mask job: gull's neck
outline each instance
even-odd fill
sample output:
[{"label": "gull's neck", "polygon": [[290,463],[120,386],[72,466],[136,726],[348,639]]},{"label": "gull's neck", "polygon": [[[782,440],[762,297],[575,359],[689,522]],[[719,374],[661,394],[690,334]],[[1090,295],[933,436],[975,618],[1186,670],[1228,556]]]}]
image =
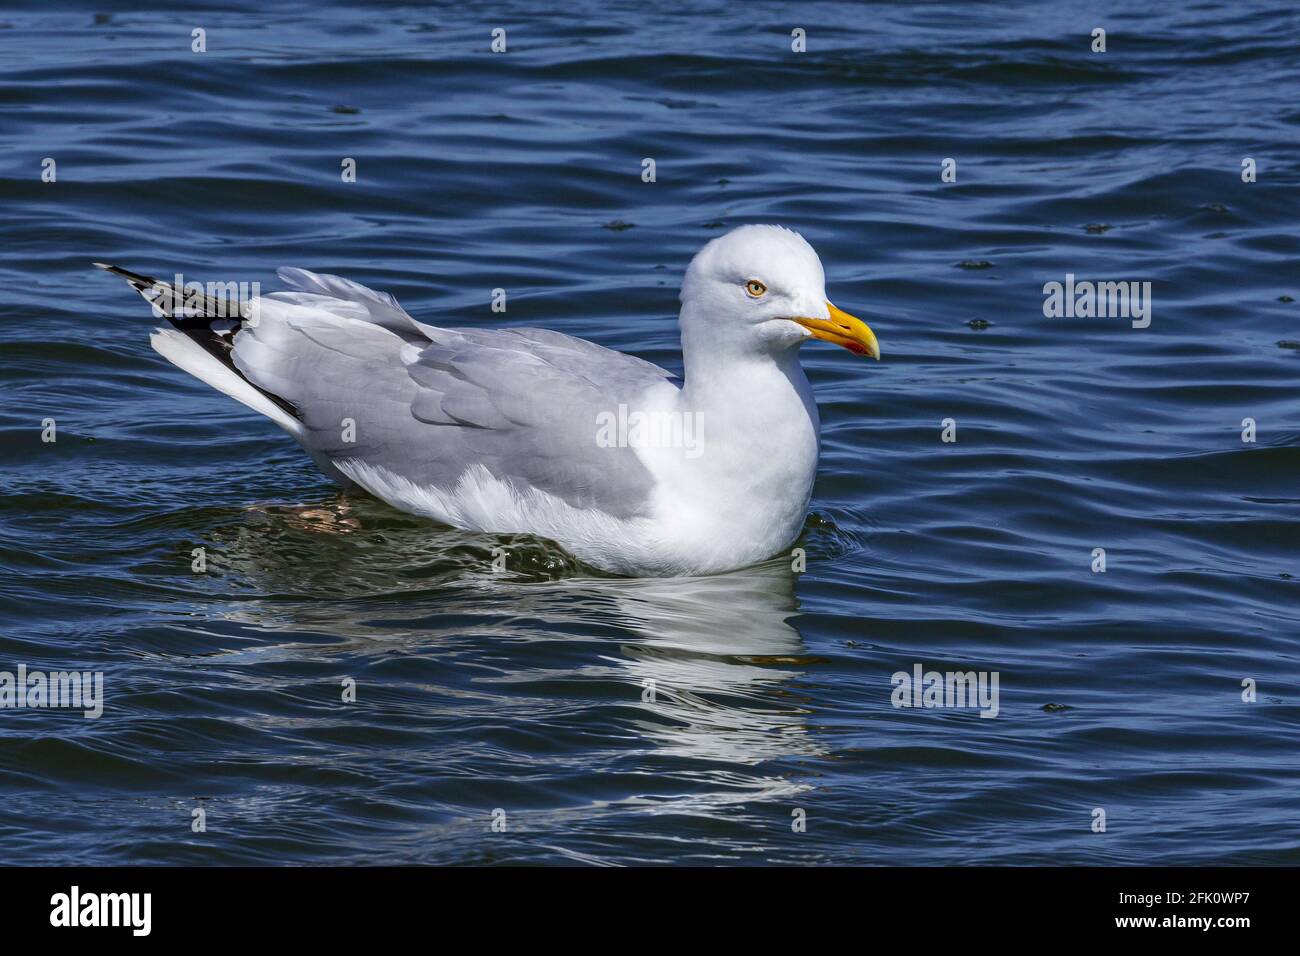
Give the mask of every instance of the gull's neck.
[{"label": "gull's neck", "polygon": [[703,437],[703,452],[696,461],[699,470],[766,493],[805,498],[810,494],[817,463],[819,419],[813,392],[798,359],[798,348],[792,347],[774,351],[749,348],[711,323],[694,321],[684,305],[682,319],[684,382],[677,400],[678,410],[697,415]]},{"label": "gull's neck", "polygon": [[774,352],[743,348],[744,343],[726,340],[726,329],[692,323],[684,306],[682,320],[684,383],[673,399],[676,411],[690,416],[692,430],[699,438],[698,455],[675,450],[656,453],[650,463],[660,487],[660,503],[673,540],[692,551],[695,569],[720,569],[760,561],[790,546],[804,525],[818,460],[818,414],[812,391],[798,360],[797,347]]},{"label": "gull's neck", "polygon": [[810,385],[799,361],[798,350],[793,348],[776,353],[693,353],[683,342],[684,383],[681,392],[680,407],[685,410],[718,415],[733,423],[768,420],[768,424],[779,425],[781,420],[816,419],[816,407]]},{"label": "gull's neck", "polygon": [[[694,314],[691,305],[684,305],[680,321],[684,380],[679,399],[679,409],[721,417],[723,422],[738,425],[749,423],[779,427],[783,424],[799,425],[811,421],[815,432],[818,422],[816,406],[811,387],[799,361],[799,350],[795,347],[772,351],[747,348],[703,317]],[[722,441],[726,435],[716,435]]]}]

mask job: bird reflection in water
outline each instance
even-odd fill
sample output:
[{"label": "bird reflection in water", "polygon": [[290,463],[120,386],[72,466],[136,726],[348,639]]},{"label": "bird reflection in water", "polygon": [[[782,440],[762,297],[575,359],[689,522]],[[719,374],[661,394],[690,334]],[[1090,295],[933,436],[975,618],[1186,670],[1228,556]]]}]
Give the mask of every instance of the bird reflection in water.
[{"label": "bird reflection in water", "polygon": [[[807,786],[791,779],[789,766],[774,774],[756,768],[763,763],[825,754],[824,745],[808,727],[808,710],[800,686],[808,670],[825,661],[807,653],[796,625],[795,573],[786,559],[712,577],[640,579],[599,576],[546,542],[528,538],[495,539],[444,528],[393,511],[376,501],[342,496],[304,507],[258,507],[219,531],[214,568],[260,596],[233,602],[225,612],[228,619],[290,641],[258,648],[257,655],[417,654],[450,670],[458,721],[481,714],[485,724],[510,718],[530,728],[598,722],[606,733],[612,722],[627,732],[621,739],[645,761],[707,762],[697,773],[726,783],[721,788],[697,787],[689,797],[693,812],[721,803],[796,793]],[[332,635],[336,643],[294,641],[292,634]],[[657,810],[682,809],[677,799],[651,801]],[[491,570],[504,549],[506,571]]]}]

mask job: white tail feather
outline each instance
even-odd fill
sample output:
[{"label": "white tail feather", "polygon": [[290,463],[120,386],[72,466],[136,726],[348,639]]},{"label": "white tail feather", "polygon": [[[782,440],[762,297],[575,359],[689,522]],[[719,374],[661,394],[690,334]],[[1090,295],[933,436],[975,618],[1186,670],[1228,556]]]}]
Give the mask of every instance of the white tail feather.
[{"label": "white tail feather", "polygon": [[151,344],[156,351],[175,365],[217,390],[237,400],[269,418],[296,438],[302,437],[302,424],[212,355],[187,335],[177,329],[157,328],[151,336]]}]

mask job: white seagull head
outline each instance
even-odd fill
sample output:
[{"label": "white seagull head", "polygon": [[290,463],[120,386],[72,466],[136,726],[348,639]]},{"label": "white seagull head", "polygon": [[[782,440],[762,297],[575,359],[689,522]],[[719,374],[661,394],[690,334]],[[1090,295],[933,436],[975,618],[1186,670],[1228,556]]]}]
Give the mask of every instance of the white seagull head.
[{"label": "white seagull head", "polygon": [[681,325],[684,349],[707,349],[716,354],[785,352],[812,337],[832,342],[857,353],[879,359],[879,347],[873,331],[863,322],[827,301],[822,263],[810,244],[800,234],[775,225],[745,225],[709,242],[696,254],[686,272],[681,291]]}]

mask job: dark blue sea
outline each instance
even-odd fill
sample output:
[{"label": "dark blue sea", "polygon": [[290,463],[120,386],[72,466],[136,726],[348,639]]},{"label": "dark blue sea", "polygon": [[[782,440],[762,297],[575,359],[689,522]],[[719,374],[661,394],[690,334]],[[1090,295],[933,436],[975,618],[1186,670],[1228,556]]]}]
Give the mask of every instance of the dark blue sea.
[{"label": "dark blue sea", "polygon": [[[0,708],[0,857],[9,864],[1300,864],[1300,16],[1292,3],[571,3],[563,4],[205,3],[136,10],[102,3],[5,4],[0,30],[0,670],[102,672],[103,716],[42,707]],[[149,308],[93,260],[165,277],[276,284],[280,264],[343,275],[394,295],[421,321],[452,326],[528,325],[559,329],[679,370],[676,315],[682,270],[703,242],[755,221],[797,228],[820,252],[834,303],[870,322],[884,351],[877,364],[825,345],[802,350],[822,410],[822,459],[798,574],[788,558],[708,579],[627,579],[594,573],[544,540],[464,534],[337,488],[271,423],[176,369],[149,348]],[[1150,283],[1147,318],[1046,314],[1044,286],[1070,281]],[[894,707],[895,673],[997,674],[999,707]],[[494,288],[509,290],[508,313],[491,312]]]}]

